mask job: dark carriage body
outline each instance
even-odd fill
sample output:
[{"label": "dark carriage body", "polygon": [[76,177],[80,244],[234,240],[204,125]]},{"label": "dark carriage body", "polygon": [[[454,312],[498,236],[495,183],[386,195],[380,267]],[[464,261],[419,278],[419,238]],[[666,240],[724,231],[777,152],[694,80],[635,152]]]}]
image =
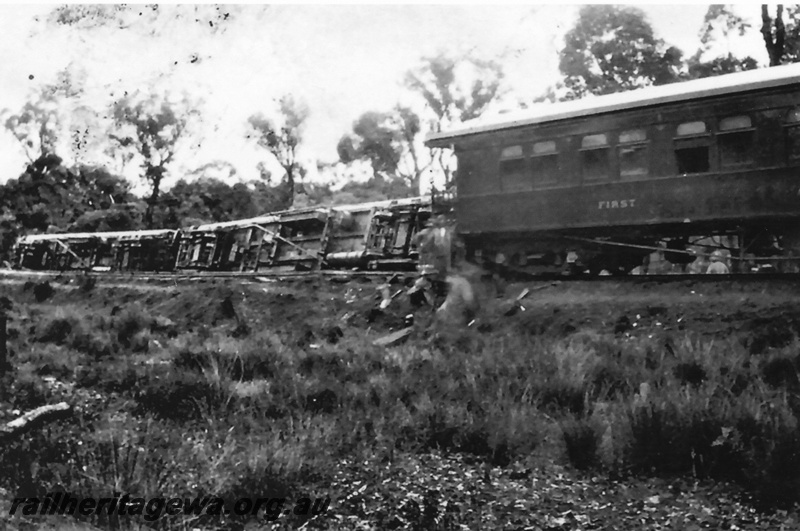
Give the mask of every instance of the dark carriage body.
[{"label": "dark carriage body", "polygon": [[262,270],[298,270],[397,267],[414,268],[415,251],[412,238],[432,214],[429,198],[410,198],[336,207],[313,207],[276,212],[256,218],[201,225],[183,231],[177,258],[177,268],[186,269],[256,272]]},{"label": "dark carriage body", "polygon": [[789,65],[550,105],[541,105],[534,110],[489,120],[469,122],[458,130],[430,135],[428,146],[454,148],[458,160],[456,209],[459,229],[470,247],[492,253],[532,253],[569,247],[565,236],[645,243],[685,236],[713,234],[795,233],[800,210],[800,65]]},{"label": "dark carriage body", "polygon": [[15,246],[15,264],[20,268],[40,270],[155,271],[171,271],[174,267],[178,230],[151,230],[85,233],[56,233],[27,235],[19,238]]}]

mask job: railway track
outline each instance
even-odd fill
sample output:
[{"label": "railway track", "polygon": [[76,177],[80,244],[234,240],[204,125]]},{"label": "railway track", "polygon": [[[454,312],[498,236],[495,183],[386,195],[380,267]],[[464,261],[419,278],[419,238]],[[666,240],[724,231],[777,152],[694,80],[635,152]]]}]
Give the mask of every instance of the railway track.
[{"label": "railway track", "polygon": [[311,271],[249,272],[209,272],[205,271],[121,273],[70,271],[36,271],[0,269],[0,282],[21,282],[29,280],[77,281],[87,279],[94,279],[102,282],[135,284],[140,283],[161,283],[194,282],[208,280],[237,280],[257,282],[276,282],[320,278],[344,282],[359,279],[373,279],[377,280],[415,278],[419,275],[415,272],[403,271],[349,271],[333,270]]},{"label": "railway track", "polygon": [[[208,280],[238,280],[250,282],[287,282],[314,279],[325,279],[335,282],[347,282],[361,279],[382,281],[416,279],[420,273],[413,271],[355,271],[333,270],[301,271],[236,272],[202,271],[116,273],[104,272],[62,271],[37,271],[0,269],[0,283],[16,283],[31,280],[51,280],[65,282],[73,282],[89,278],[105,283],[124,284],[198,282]],[[699,274],[614,275],[604,276],[583,274],[567,275],[553,273],[539,274],[523,274],[515,273],[509,280],[523,282],[552,281],[575,282],[613,282],[638,284],[647,283],[669,283],[685,281],[704,283],[786,281],[800,281],[800,273],[737,273],[717,275]]]}]

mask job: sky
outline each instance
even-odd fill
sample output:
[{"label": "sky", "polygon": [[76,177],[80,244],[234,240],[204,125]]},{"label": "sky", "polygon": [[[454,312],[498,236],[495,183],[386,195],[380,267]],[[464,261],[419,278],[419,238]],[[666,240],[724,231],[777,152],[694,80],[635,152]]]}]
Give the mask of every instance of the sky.
[{"label": "sky", "polygon": [[[59,71],[66,69],[83,82],[85,91],[68,114],[80,123],[80,106],[102,112],[109,103],[129,92],[186,94],[201,117],[193,124],[191,145],[184,146],[171,169],[171,181],[206,163],[223,159],[236,167],[238,179],[257,178],[257,163],[264,162],[278,172],[267,153],[245,138],[247,117],[258,112],[275,116],[277,100],[286,93],[307,103],[310,112],[300,156],[311,167],[314,161],[336,162],[336,143],[362,112],[390,110],[397,102],[419,105],[402,85],[405,72],[419,64],[420,58],[443,52],[486,58],[503,57],[509,105],[531,100],[558,81],[558,53],[564,34],[574,22],[579,6],[519,4],[505,5],[375,5],[242,5],[223,7],[162,5],[157,12],[135,5],[143,14],[124,17],[125,29],[114,23],[99,27],[85,21],[68,27],[47,21],[55,5],[0,4],[0,104],[0,108],[17,113],[31,93],[54,81]],[[637,5],[645,12],[658,37],[692,55],[699,45],[699,34],[707,4]],[[0,182],[19,175],[27,159],[17,140],[5,130],[0,133]],[[736,5],[736,11],[755,23],[749,35],[733,44],[734,51],[754,55],[762,64],[767,61],[757,24],[759,5]],[[109,163],[97,151],[66,153],[81,163]],[[134,179],[139,170],[135,167],[110,167]]]}]

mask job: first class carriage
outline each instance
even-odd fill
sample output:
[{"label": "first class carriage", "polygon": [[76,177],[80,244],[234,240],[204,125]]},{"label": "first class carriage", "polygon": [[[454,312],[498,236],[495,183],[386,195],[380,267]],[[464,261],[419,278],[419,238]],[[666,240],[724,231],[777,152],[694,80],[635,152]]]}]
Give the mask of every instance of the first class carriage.
[{"label": "first class carriage", "polygon": [[683,264],[696,260],[697,242],[707,243],[700,252],[722,247],[733,256],[735,271],[749,270],[755,261],[771,259],[789,268],[800,242],[800,65],[786,65],[536,107],[527,111],[474,120],[451,130],[428,135],[427,146],[453,149],[458,160],[456,216],[460,233],[473,260],[515,267],[560,266],[571,252],[578,255],[589,270],[630,271],[653,251],[663,247],[669,260]]}]

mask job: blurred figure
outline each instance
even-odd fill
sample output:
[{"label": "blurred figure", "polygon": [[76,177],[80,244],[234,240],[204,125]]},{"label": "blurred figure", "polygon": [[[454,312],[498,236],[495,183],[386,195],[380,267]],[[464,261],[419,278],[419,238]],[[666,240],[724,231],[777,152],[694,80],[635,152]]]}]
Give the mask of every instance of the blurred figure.
[{"label": "blurred figure", "polygon": [[448,287],[448,293],[445,301],[437,310],[437,317],[451,324],[467,324],[475,318],[478,308],[478,301],[471,284],[466,278],[460,275],[449,275],[446,280]]},{"label": "blurred figure", "polygon": [[437,292],[445,292],[445,280],[451,269],[452,237],[451,230],[443,216],[438,216],[430,221],[416,236],[416,245],[419,252],[419,272],[430,280]]},{"label": "blurred figure", "polygon": [[725,257],[722,251],[716,250],[711,254],[710,261],[711,262],[706,272],[708,274],[729,274],[729,269],[725,261]]},{"label": "blurred figure", "polygon": [[707,270],[711,262],[706,258],[711,250],[703,248],[696,249],[694,248],[690,250],[697,255],[696,259],[686,266],[686,273],[691,274],[701,274],[708,271]]},{"label": "blurred figure", "polygon": [[644,256],[642,260],[642,264],[632,269],[630,273],[632,275],[647,275],[650,263],[650,254]]}]

